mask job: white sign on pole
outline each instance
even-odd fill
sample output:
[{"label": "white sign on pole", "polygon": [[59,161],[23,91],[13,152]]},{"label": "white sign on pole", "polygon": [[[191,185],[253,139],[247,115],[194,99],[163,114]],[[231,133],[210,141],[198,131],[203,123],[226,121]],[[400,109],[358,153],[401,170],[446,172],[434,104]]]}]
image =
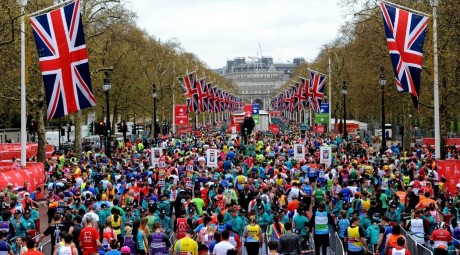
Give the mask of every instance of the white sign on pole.
[{"label": "white sign on pole", "polygon": [[297,160],[304,160],[305,158],[305,145],[303,144],[294,144],[294,158]]},{"label": "white sign on pole", "polygon": [[151,148],[151,156],[152,166],[156,167],[159,163],[160,158],[162,153],[161,147],[154,147],[156,148]]},{"label": "white sign on pole", "polygon": [[208,149],[206,153],[207,159],[207,166],[210,167],[216,167],[218,166],[217,161],[218,163],[218,150],[216,149]]},{"label": "white sign on pole", "polygon": [[331,165],[332,161],[332,151],[330,146],[321,146],[320,149],[320,163],[322,164],[326,164],[327,166]]}]

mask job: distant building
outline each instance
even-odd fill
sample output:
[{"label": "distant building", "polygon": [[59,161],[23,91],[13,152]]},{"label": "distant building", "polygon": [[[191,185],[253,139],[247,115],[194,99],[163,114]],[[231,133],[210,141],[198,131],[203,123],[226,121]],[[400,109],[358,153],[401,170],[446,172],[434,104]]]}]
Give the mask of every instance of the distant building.
[{"label": "distant building", "polygon": [[275,95],[275,91],[290,79],[294,68],[305,62],[305,58],[294,58],[292,63],[274,63],[272,57],[265,57],[252,59],[248,61],[244,58],[239,57],[232,60],[228,60],[226,65],[224,68],[214,70],[224,77],[235,82],[239,89],[241,98],[243,98],[243,103],[259,103],[260,109],[269,110],[270,105],[269,104],[271,98]]}]

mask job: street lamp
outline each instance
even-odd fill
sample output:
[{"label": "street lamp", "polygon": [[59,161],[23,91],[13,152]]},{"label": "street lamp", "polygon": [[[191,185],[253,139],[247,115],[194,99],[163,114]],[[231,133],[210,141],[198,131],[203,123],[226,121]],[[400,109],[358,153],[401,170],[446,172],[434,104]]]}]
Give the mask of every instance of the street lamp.
[{"label": "street lamp", "polygon": [[154,110],[152,124],[152,128],[153,136],[154,142],[157,137],[156,131],[157,117],[156,99],[157,97],[156,86],[157,85],[153,84],[153,94],[152,94],[154,102],[153,107],[154,105]]},{"label": "street lamp", "polygon": [[347,139],[346,118],[347,120],[346,105],[346,96],[348,92],[347,89],[346,81],[343,81],[343,83],[341,91],[343,95],[343,105],[344,111],[343,116],[344,114],[343,132],[343,138],[346,139]]},{"label": "street lamp", "polygon": [[105,92],[106,96],[106,119],[107,117],[106,124],[106,141],[105,145],[106,149],[106,154],[109,159],[111,155],[110,152],[110,119],[109,96],[109,92],[111,88],[111,84],[110,80],[109,73],[108,71],[105,71],[105,75],[103,88]]},{"label": "street lamp", "polygon": [[382,118],[381,122],[382,120],[381,126],[382,124],[382,136],[381,153],[382,155],[386,150],[386,146],[387,148],[386,142],[385,123],[385,108],[384,93],[384,89],[387,83],[385,73],[385,69],[382,65],[380,68],[380,77],[379,84],[381,88],[381,96]]}]

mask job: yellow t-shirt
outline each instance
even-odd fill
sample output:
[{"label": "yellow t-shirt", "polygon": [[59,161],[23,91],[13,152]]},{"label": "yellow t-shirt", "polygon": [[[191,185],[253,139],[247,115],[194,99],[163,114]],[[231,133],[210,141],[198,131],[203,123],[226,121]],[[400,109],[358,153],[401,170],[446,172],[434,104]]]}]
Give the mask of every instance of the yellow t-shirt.
[{"label": "yellow t-shirt", "polygon": [[192,239],[188,237],[181,238],[183,239],[178,240],[174,246],[174,250],[177,254],[178,255],[189,255],[187,254],[194,255],[198,255],[198,246],[197,242]]},{"label": "yellow t-shirt", "polygon": [[248,237],[249,239],[249,237],[257,241],[259,241],[260,227],[257,225],[248,225],[247,227],[247,231]]}]

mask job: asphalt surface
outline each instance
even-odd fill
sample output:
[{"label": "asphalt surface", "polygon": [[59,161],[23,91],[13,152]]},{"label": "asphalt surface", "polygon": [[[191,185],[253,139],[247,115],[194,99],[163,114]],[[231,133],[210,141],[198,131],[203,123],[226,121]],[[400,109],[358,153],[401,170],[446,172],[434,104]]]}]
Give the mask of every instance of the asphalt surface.
[{"label": "asphalt surface", "polygon": [[[48,225],[48,218],[47,214],[48,208],[47,206],[43,206],[39,208],[40,222],[40,233],[42,233],[47,229]],[[51,253],[51,249],[50,236],[46,236],[38,246],[43,245],[43,250],[42,252],[46,255],[52,255]]]}]

